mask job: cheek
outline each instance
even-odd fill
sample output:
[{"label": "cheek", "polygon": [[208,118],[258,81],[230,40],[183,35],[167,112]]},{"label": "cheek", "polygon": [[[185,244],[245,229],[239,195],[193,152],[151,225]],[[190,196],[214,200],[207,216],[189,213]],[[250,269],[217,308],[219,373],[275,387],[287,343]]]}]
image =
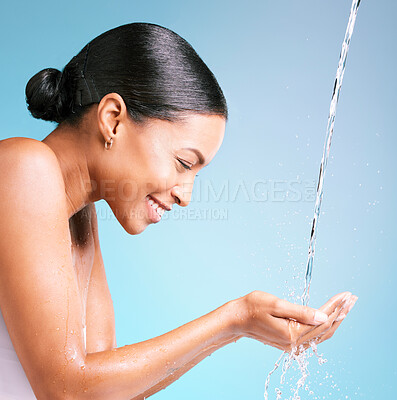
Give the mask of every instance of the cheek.
[{"label": "cheek", "polygon": [[174,169],[170,162],[168,165],[164,164],[158,164],[150,166],[150,171],[148,171],[147,179],[146,183],[148,184],[146,188],[148,193],[156,192],[160,192],[164,191],[173,186],[176,178],[175,166]]},{"label": "cheek", "polygon": [[118,199],[122,201],[126,201],[128,202],[132,201],[138,197],[139,196],[140,188],[139,182],[138,182],[134,179],[123,179],[118,183],[117,190]]}]

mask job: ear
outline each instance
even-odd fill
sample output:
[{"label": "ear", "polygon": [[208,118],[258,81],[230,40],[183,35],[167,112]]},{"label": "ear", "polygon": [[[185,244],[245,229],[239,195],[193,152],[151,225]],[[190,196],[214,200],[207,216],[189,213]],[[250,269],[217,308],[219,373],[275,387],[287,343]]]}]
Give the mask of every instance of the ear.
[{"label": "ear", "polygon": [[121,96],[117,93],[109,93],[102,98],[98,106],[97,112],[97,116],[99,129],[103,137],[104,141],[109,141],[114,138],[120,128],[120,124],[124,123],[128,115],[126,106],[124,101]]}]

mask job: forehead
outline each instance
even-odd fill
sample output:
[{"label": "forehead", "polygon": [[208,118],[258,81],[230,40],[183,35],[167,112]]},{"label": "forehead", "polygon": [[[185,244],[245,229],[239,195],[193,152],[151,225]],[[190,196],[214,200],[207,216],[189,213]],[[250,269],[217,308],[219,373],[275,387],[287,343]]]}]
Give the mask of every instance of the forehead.
[{"label": "forehead", "polygon": [[172,146],[174,150],[186,148],[195,148],[202,152],[204,156],[209,162],[218,150],[222,143],[224,135],[226,122],[223,117],[216,115],[189,114],[181,120],[176,122],[172,122],[160,120],[155,120],[150,122],[152,132],[156,134],[158,139],[162,141],[164,145]]}]

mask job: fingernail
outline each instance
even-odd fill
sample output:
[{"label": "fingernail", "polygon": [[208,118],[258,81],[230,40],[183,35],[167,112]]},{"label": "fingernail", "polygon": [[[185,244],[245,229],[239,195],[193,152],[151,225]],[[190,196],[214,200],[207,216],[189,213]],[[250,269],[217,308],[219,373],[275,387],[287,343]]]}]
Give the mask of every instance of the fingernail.
[{"label": "fingernail", "polygon": [[314,321],[316,323],[323,323],[327,321],[328,319],[328,315],[322,312],[318,311],[315,312]]}]

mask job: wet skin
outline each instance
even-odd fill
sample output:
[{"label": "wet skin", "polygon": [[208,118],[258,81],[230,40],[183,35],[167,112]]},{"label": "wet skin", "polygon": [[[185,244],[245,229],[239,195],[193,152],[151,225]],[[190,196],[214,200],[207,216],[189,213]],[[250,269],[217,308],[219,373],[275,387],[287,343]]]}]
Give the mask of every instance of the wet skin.
[{"label": "wet skin", "polygon": [[[99,244],[97,222],[94,203],[102,198],[106,201],[125,230],[132,235],[138,234],[158,220],[150,200],[160,203],[163,209],[189,205],[194,179],[198,171],[211,161],[221,145],[225,129],[225,120],[218,116],[186,114],[184,120],[177,123],[152,119],[144,124],[136,124],[130,118],[121,97],[116,94],[109,94],[92,107],[78,127],[61,124],[42,141],[25,138],[10,138],[0,142],[0,301],[1,309],[17,354],[38,399],[143,399],[167,386],[214,351],[242,337],[249,337],[289,352],[296,343],[306,345],[311,340],[321,341],[330,338],[342,321],[336,319],[351,308],[342,292],[319,309],[325,314],[326,322],[315,321],[316,309],[295,305],[264,292],[255,291],[226,303],[205,315],[165,334],[146,341],[116,348],[114,313]],[[83,321],[87,323],[87,347],[84,346]],[[112,138],[114,143],[109,151],[104,148],[104,143]]]}]

